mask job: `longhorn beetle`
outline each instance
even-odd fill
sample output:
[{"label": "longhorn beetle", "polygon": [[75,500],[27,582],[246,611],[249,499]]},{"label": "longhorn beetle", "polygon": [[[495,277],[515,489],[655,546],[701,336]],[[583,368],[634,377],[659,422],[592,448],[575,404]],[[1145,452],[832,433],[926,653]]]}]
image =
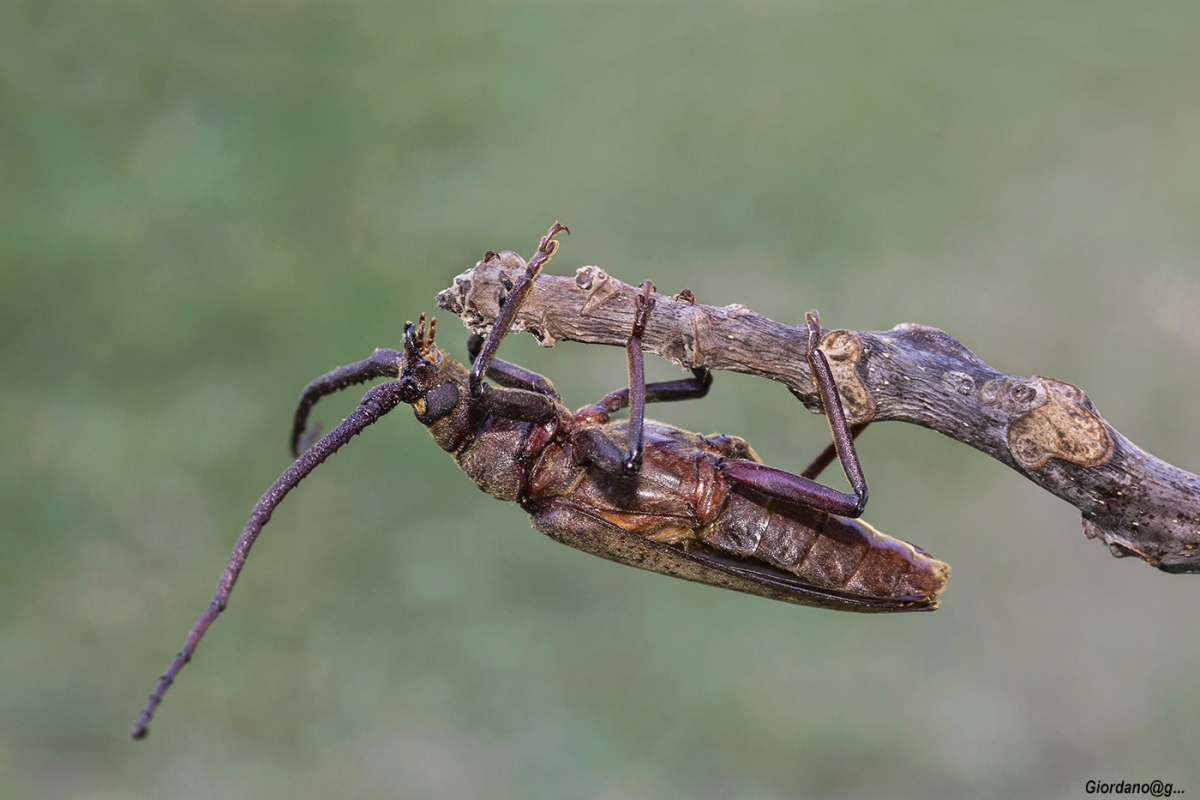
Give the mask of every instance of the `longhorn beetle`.
[{"label": "longhorn beetle", "polygon": [[[867,487],[852,441],[865,425],[849,427],[825,356],[819,348],[821,328],[817,312],[808,312],[806,352],[834,441],[800,476],[764,465],[747,442],[735,436],[696,434],[644,419],[644,404],[704,397],[712,381],[709,370],[697,368],[690,379],[645,384],[641,339],[656,302],[649,280],[635,298],[627,349],[629,385],[572,414],[546,378],[494,357],[536,277],[558,249],[557,233],[570,231],[556,221],[527,264],[514,253],[486,253],[484,259],[514,259],[525,271],[512,286],[486,340],[474,335],[467,344],[473,363],[469,371],[434,345],[435,322],[406,323],[403,352],[379,348],[370,358],[319,377],[304,388],[295,415],[290,444],[297,459],[260,498],[236,545],[211,602],[156,687],[131,733],[136,740],[146,736],[152,715],[208,628],[224,608],[255,540],[281,500],[315,468],[356,435],[404,402],[413,406],[416,417],[476,484],[494,497],[519,503],[539,531],[564,544],[628,565],[777,600],[846,611],[881,612],[933,610],[950,568],[916,547],[884,535],[858,518],[867,502]],[[309,411],[321,397],[378,378],[390,379],[368,391],[355,411],[311,447],[302,447]],[[854,491],[849,495],[816,482],[815,478],[836,456]],[[609,421],[613,412],[629,407],[628,421]]]}]

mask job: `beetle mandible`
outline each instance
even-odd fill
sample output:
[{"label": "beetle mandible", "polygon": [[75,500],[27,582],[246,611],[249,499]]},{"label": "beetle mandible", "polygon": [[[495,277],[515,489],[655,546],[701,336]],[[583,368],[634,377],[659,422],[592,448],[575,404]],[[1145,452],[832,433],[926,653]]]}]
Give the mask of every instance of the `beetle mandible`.
[{"label": "beetle mandible", "polygon": [[[867,488],[852,439],[866,425],[848,426],[826,357],[819,348],[821,327],[816,311],[805,314],[809,335],[805,351],[831,428],[833,443],[800,476],[766,466],[746,441],[730,435],[700,435],[644,419],[644,404],[704,397],[713,379],[708,369],[694,369],[690,379],[645,384],[641,338],[656,302],[649,280],[635,298],[627,349],[629,385],[572,414],[546,378],[494,357],[534,280],[560,246],[555,235],[570,230],[556,221],[526,265],[515,253],[486,253],[484,259],[515,259],[524,270],[511,287],[486,341],[474,335],[467,346],[473,362],[470,370],[444,354],[434,343],[434,320],[406,324],[403,351],[379,349],[368,359],[328,373],[305,386],[295,415],[290,444],[297,459],[259,500],[236,545],[211,602],[156,687],[131,733],[136,740],[146,736],[152,715],[212,622],[223,609],[256,538],[284,497],[316,467],[356,435],[401,404],[412,404],[416,417],[477,485],[492,496],[521,504],[537,529],[557,541],[614,561],[686,579],[797,604],[860,612],[935,610],[950,567],[908,543],[886,536],[858,518],[867,502]],[[309,411],[321,397],[378,378],[390,379],[368,391],[357,408],[336,428],[310,446],[302,447]],[[854,490],[851,495],[815,482],[819,474],[836,456]],[[628,421],[610,421],[611,414],[629,407]]]}]

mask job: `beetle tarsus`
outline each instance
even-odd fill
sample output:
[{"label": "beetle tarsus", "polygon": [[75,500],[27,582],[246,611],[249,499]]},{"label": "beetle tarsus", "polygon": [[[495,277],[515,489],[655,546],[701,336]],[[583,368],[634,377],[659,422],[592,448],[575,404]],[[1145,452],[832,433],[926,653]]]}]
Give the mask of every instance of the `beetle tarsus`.
[{"label": "beetle tarsus", "polygon": [[641,340],[648,320],[650,311],[655,307],[656,301],[652,295],[655,288],[653,283],[648,280],[643,282],[640,293],[635,296],[635,318],[631,337]]},{"label": "beetle tarsus", "polygon": [[820,319],[818,311],[814,309],[805,314],[806,323],[808,327],[809,335],[806,351],[806,355],[817,349],[821,338],[821,330]]}]

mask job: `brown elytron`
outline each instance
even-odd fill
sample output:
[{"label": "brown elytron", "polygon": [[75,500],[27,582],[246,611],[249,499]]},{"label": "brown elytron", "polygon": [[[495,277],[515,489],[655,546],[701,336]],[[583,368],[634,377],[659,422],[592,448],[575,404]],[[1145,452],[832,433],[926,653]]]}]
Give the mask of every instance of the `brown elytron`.
[{"label": "brown elytron", "polygon": [[[476,484],[494,497],[519,503],[530,515],[534,526],[555,540],[614,561],[699,582],[798,604],[861,612],[932,611],[948,577],[948,566],[909,544],[883,535],[858,518],[867,502],[867,488],[852,441],[867,425],[848,426],[827,360],[819,349],[820,323],[815,311],[806,315],[810,335],[806,350],[835,440],[800,476],[764,465],[744,439],[725,435],[703,436],[644,419],[644,404],[703,397],[711,384],[711,373],[697,368],[690,379],[645,384],[641,339],[656,301],[648,280],[635,300],[628,344],[629,385],[572,414],[547,379],[494,357],[534,279],[557,250],[556,234],[568,229],[555,222],[511,289],[487,340],[472,336],[468,348],[474,363],[470,371],[435,347],[433,322],[406,325],[404,352],[378,349],[369,359],[331,372],[306,386],[296,412],[290,443],[297,460],[260,499],[235,548],[212,601],[153,692],[131,735],[141,739],[164,693],[194,653],[198,642],[223,609],[253,544],[277,505],[305,476],[357,434],[402,403],[412,404],[416,417]],[[310,409],[323,396],[380,377],[392,378],[368,391],[359,407],[334,430],[300,453]],[[841,462],[854,494],[843,493],[814,481],[835,456]],[[629,407],[628,421],[610,421],[611,414]],[[489,252],[484,259],[520,257]]]}]

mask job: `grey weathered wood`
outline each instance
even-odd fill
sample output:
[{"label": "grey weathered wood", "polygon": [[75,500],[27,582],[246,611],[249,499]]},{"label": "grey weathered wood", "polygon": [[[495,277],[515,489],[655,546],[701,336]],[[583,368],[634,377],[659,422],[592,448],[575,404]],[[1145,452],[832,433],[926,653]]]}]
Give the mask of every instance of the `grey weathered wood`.
[{"label": "grey weathered wood", "polygon": [[[1135,555],[1167,572],[1200,572],[1200,478],[1147,454],[1106,423],[1079,388],[1051,378],[1006,375],[988,366],[949,334],[919,324],[904,324],[884,332],[823,331],[821,347],[829,359],[850,422],[898,420],[931,428],[996,458],[1081,510],[1085,535],[1103,540],[1115,556]],[[810,411],[821,408],[804,352],[808,328],[778,323],[740,305],[713,308],[685,298],[655,295],[657,305],[643,337],[643,347],[685,368],[703,367],[751,374],[783,382]],[[528,331],[545,347],[561,340],[623,346],[630,335],[636,289],[591,266],[579,268],[574,278],[540,275],[516,320],[513,331]],[[438,306],[457,315],[472,332],[486,334],[498,311],[500,300],[525,266],[517,254],[506,252],[462,274],[438,298]]]}]

